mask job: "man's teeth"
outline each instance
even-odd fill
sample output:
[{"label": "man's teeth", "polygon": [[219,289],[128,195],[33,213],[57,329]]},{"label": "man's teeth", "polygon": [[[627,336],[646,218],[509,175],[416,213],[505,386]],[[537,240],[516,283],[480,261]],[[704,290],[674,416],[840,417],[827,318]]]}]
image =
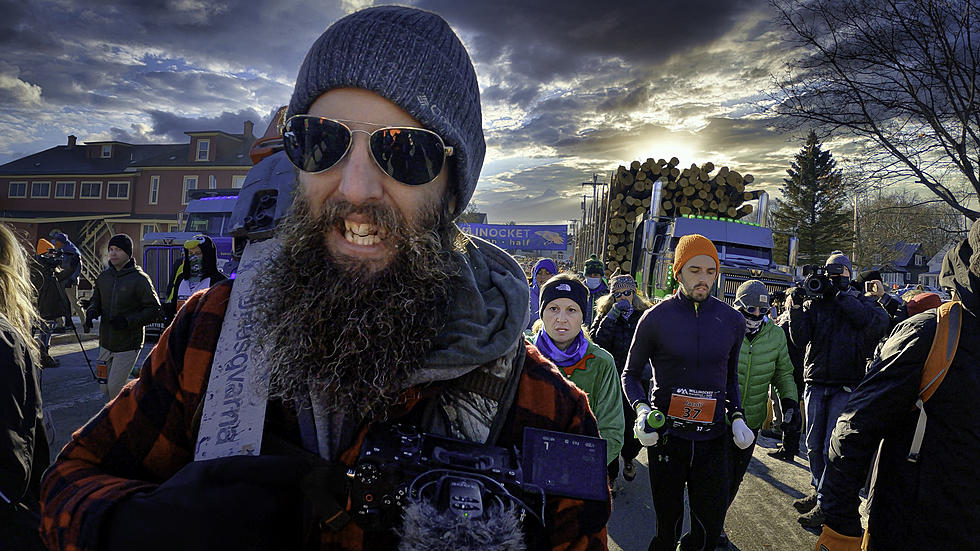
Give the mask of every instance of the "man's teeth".
[{"label": "man's teeth", "polygon": [[376,234],[364,236],[357,235],[349,230],[345,232],[346,240],[355,244],[369,246],[380,242],[381,240]]},{"label": "man's teeth", "polygon": [[378,229],[371,224],[365,223],[353,223],[345,220],[345,239],[354,244],[369,246],[380,242],[381,238],[378,234]]}]

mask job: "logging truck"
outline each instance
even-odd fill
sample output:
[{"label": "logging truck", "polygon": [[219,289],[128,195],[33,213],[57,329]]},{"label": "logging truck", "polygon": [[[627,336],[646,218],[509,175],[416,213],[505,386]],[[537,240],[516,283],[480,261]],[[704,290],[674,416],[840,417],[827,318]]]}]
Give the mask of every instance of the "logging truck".
[{"label": "logging truck", "polygon": [[682,236],[692,234],[700,234],[712,240],[717,248],[720,262],[720,276],[712,294],[732,305],[737,287],[746,280],[755,279],[762,281],[771,293],[779,289],[786,289],[794,284],[793,269],[798,241],[792,235],[789,240],[789,252],[786,265],[779,265],[773,257],[773,232],[765,223],[768,207],[768,195],[764,192],[758,193],[757,222],[709,215],[684,214],[676,216],[665,216],[662,209],[656,209],[655,205],[661,205],[662,181],[657,181],[652,184],[651,209],[635,222],[631,264],[637,268],[634,274],[640,288],[650,297],[661,297],[672,292],[676,284],[673,280],[672,267],[675,247]]},{"label": "logging truck", "polygon": [[[710,162],[681,169],[678,158],[668,160],[650,158],[618,167],[610,181],[602,249],[607,271],[633,274],[642,291],[652,298],[673,292],[675,285],[670,268],[676,243],[684,235],[699,233],[711,239],[718,248],[721,265],[719,284],[713,292],[719,298],[731,303],[738,285],[751,278],[762,280],[771,291],[792,285],[797,241],[791,236],[787,266],[780,266],[773,260],[773,232],[766,224],[769,196],[762,190],[750,191],[745,188],[754,182],[754,177],[723,166],[718,169]],[[756,206],[747,202],[759,200]]]}]

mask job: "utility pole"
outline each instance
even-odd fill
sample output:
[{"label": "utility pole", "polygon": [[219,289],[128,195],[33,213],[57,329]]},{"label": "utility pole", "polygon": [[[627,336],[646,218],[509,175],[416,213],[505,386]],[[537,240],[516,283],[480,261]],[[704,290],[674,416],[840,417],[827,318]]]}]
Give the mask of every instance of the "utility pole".
[{"label": "utility pole", "polygon": [[578,252],[577,257],[579,259],[577,263],[584,265],[584,259],[586,255],[587,243],[586,234],[587,222],[586,199],[586,195],[583,193],[581,209],[582,207],[582,224],[577,234],[578,238],[577,243]]},{"label": "utility pole", "polygon": [[[852,263],[856,266],[858,265],[858,254],[857,254],[859,242],[859,231],[858,200],[858,194],[856,191],[853,198],[853,217],[854,237],[851,258]],[[869,266],[863,266],[866,268]]]},{"label": "utility pole", "polygon": [[[590,243],[588,253],[590,254],[594,252],[601,259],[605,256],[602,251],[597,250],[598,248],[597,244],[602,242],[598,221],[599,217],[597,197],[597,187],[607,185],[603,182],[598,182],[598,173],[593,173],[593,177],[591,182],[583,182],[580,186],[592,186],[593,193],[592,214],[592,225],[589,229]],[[583,211],[584,209],[584,198],[583,200]]]}]

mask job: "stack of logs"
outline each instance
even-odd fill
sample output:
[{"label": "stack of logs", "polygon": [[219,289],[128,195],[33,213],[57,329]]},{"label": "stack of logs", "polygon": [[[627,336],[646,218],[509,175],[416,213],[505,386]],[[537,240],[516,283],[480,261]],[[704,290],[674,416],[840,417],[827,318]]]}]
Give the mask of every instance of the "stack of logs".
[{"label": "stack of logs", "polygon": [[760,198],[761,191],[745,192],[745,186],[754,182],[754,177],[749,174],[744,175],[723,166],[712,176],[715,166],[709,162],[699,167],[695,164],[683,169],[677,168],[679,161],[675,156],[669,160],[648,158],[645,162],[633,161],[629,168],[620,165],[612,178],[609,195],[608,228],[608,244],[605,257],[607,272],[612,273],[619,269],[624,273],[632,273],[631,258],[635,225],[650,208],[652,186],[657,179],[664,181],[659,215],[671,217],[686,215],[701,215],[722,218],[739,219],[751,213],[752,205],[742,203]]}]

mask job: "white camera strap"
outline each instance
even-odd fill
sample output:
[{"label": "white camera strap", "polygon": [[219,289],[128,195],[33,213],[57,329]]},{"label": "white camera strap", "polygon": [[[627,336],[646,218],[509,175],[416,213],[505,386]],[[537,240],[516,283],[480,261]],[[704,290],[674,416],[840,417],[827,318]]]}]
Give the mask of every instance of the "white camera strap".
[{"label": "white camera strap", "polygon": [[280,244],[275,238],[251,243],[244,250],[226,310],[214,356],[204,400],[202,416],[195,449],[195,461],[240,455],[258,455],[260,451],[268,396],[269,363],[256,345],[255,314],[256,306],[264,299],[262,293],[255,292],[255,278],[278,250]]}]

